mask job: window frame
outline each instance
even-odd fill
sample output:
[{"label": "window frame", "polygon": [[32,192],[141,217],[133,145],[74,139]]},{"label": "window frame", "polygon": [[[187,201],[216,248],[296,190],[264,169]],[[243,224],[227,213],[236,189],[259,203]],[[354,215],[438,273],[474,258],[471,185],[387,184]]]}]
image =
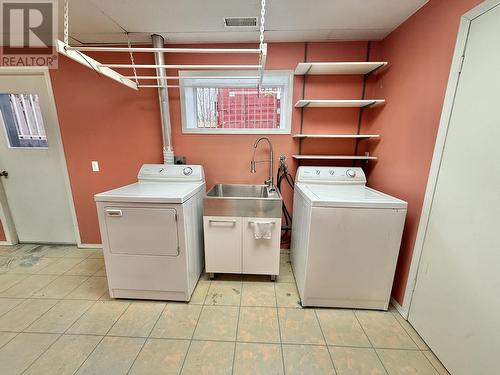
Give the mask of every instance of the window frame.
[{"label": "window frame", "polygon": [[[216,135],[227,134],[291,134],[293,87],[293,82],[294,74],[293,70],[266,70],[264,75],[262,87],[281,87],[280,110],[280,128],[198,128],[196,116],[197,111],[195,97],[195,87],[255,87],[256,80],[233,78],[240,76],[255,76],[259,73],[255,71],[179,71],[180,81],[180,96],[182,131],[183,134],[212,134]],[[189,78],[190,76],[195,77],[202,77],[206,76],[211,78]]]}]

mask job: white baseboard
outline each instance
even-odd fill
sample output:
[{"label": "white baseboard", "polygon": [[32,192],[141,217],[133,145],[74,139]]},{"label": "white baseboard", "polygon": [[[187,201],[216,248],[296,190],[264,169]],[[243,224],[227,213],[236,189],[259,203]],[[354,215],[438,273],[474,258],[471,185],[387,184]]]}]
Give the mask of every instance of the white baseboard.
[{"label": "white baseboard", "polygon": [[87,249],[103,249],[102,244],[78,244],[77,246],[78,248]]},{"label": "white baseboard", "polygon": [[390,300],[390,301],[392,305],[393,305],[403,318],[407,320],[408,316],[408,311],[406,311],[392,296]]},{"label": "white baseboard", "polygon": [[13,245],[11,242],[7,241],[0,241],[0,245],[4,246],[7,245]]}]

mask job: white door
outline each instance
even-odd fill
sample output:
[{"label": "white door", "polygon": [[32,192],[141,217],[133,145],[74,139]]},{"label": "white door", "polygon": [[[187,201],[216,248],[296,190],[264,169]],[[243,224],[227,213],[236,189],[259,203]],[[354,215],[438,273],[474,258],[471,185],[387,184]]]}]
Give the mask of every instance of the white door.
[{"label": "white door", "polygon": [[500,185],[500,119],[499,115],[500,59],[500,5],[472,20],[467,41],[463,66],[459,80],[436,184],[414,292],[408,319],[452,374],[464,374],[485,375],[500,374],[500,328],[499,324],[500,310]]},{"label": "white door", "polygon": [[67,173],[60,136],[57,116],[48,74],[45,70],[33,70],[22,72],[2,68],[0,72],[0,172],[6,171],[9,175],[0,177],[5,193],[17,236],[20,242],[58,243],[76,243],[73,215],[67,183]]}]

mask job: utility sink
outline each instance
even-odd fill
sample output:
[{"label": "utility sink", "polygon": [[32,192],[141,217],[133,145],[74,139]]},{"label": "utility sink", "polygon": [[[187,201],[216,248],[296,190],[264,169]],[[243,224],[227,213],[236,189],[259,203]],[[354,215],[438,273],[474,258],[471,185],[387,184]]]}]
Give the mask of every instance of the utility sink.
[{"label": "utility sink", "polygon": [[207,193],[204,199],[204,216],[211,216],[251,217],[275,218],[281,218],[282,211],[282,198],[279,192],[275,190],[271,190],[265,185],[218,184],[211,188]]}]

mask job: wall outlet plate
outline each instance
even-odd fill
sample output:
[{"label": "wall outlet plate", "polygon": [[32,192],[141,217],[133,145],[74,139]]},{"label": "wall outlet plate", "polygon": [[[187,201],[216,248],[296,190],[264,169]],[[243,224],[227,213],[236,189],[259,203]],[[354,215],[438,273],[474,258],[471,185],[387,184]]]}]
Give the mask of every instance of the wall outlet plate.
[{"label": "wall outlet plate", "polygon": [[95,172],[99,172],[99,166],[98,161],[91,161],[92,171]]}]

